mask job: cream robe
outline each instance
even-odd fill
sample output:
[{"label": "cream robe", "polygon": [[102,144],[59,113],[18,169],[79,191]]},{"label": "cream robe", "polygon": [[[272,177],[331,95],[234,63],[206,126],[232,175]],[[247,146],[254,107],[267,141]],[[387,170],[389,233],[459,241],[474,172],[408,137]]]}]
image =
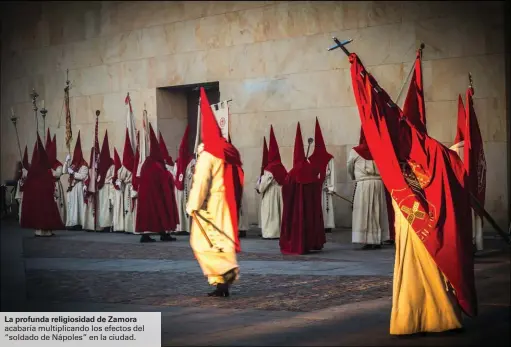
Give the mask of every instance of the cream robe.
[{"label": "cream robe", "polygon": [[[85,223],[85,212],[86,208],[84,200],[84,181],[88,178],[89,170],[87,166],[81,166],[78,171],[74,173],[74,178],[72,187],[71,191],[67,192],[67,202],[66,223],[66,227],[73,227],[79,225],[83,227]],[[68,162],[64,162],[63,172],[66,173],[68,168]]]},{"label": "cream robe", "polygon": [[112,179],[114,175],[114,165],[111,165],[109,169],[107,170],[105,178],[104,185],[98,192],[98,201],[99,205],[98,212],[98,218],[97,218],[100,228],[107,228],[112,227],[113,221],[113,203],[111,191],[115,189],[112,186]]},{"label": "cream robe", "polygon": [[393,200],[393,206],[395,213],[395,260],[393,280],[393,287],[392,308],[390,326],[390,335],[400,335],[424,332],[441,332],[462,327],[461,309],[458,304],[452,288],[417,235],[411,227],[395,202]]},{"label": "cream robe", "polygon": [[112,217],[112,231],[125,231],[124,220],[124,201],[123,197],[124,185],[118,178],[119,184],[118,189],[115,188],[114,185],[117,182],[112,182],[110,193],[111,194],[110,198],[112,202],[113,206]]},{"label": "cream robe", "polygon": [[19,223],[21,223],[22,200],[23,194],[23,193],[20,189],[22,185],[22,183],[21,182],[25,180],[27,176],[28,172],[27,170],[23,168],[22,171],[22,177],[17,183],[17,187],[16,192],[15,199],[18,200],[19,206],[18,215],[19,219]]},{"label": "cream robe", "polygon": [[122,182],[124,187],[123,192],[124,223],[124,231],[128,233],[134,233],[135,229],[135,221],[136,207],[131,205],[135,203],[132,199],[136,192],[133,191],[132,177],[132,173],[123,166],[122,165],[118,172],[118,179]]},{"label": "cream robe", "polygon": [[276,238],[280,238],[281,222],[283,205],[282,192],[282,188],[275,180],[272,174],[268,171],[264,171],[256,187],[261,195],[260,218],[262,237],[267,239]]},{"label": "cream robe", "polygon": [[[214,224],[232,240],[234,240],[234,234],[227,202],[225,198],[225,188],[223,180],[224,170],[224,161],[215,157],[209,153],[204,151],[200,155],[197,161],[192,185],[189,196],[186,210],[189,215],[194,211],[198,211],[205,217],[210,216]],[[204,274],[208,279],[209,284],[214,285],[221,283],[230,283],[238,277],[238,267],[234,243],[221,237],[219,232],[213,231],[216,239],[210,238],[214,244],[222,248],[224,252],[220,252],[215,248],[211,248],[194,219],[191,228],[190,244]],[[199,218],[199,222],[205,230],[209,225]],[[203,209],[206,204],[206,210]]]},{"label": "cream robe", "polygon": [[327,163],[326,176],[322,188],[322,206],[324,222],[324,229],[331,229],[335,228],[335,219],[333,202],[333,198],[332,194],[327,192],[335,192],[335,179],[334,160],[333,158]]},{"label": "cream robe", "polygon": [[352,180],[356,180],[357,184],[353,202],[352,225],[352,243],[379,245],[384,241],[390,239],[390,235],[387,209],[385,193],[385,188],[378,170],[374,162],[370,160],[366,160],[359,155],[355,150],[351,149],[347,164],[348,172]]},{"label": "cream robe", "polygon": [[238,219],[238,230],[241,231],[248,231],[249,229],[248,215],[246,199],[245,197],[246,195],[244,192],[242,195],[242,201],[240,207],[240,209]]},{"label": "cream robe", "polygon": [[[476,249],[479,251],[483,250],[483,235],[482,218],[474,212],[472,208],[472,230],[473,242],[476,246]],[[464,140],[458,143],[451,146],[450,149],[457,153],[461,160],[464,161]]]},{"label": "cream robe", "polygon": [[55,186],[54,196],[59,212],[61,219],[64,225],[66,222],[66,206],[64,190],[60,178],[63,173],[63,166],[57,166],[56,170],[52,170],[53,177],[56,179]]}]

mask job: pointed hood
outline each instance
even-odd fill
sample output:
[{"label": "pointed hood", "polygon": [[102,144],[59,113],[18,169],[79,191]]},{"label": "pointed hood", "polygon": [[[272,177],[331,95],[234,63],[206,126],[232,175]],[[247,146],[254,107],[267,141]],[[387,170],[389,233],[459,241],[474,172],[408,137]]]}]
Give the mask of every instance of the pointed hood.
[{"label": "pointed hood", "polygon": [[461,95],[459,95],[458,102],[458,110],[457,127],[456,138],[455,136],[454,144],[461,143],[459,142],[464,141],[465,137],[466,125],[466,112],[462,99]]},{"label": "pointed hood", "polygon": [[181,140],[178,156],[176,164],[176,170],[175,185],[178,190],[182,191],[184,188],[184,178],[186,171],[188,165],[192,159],[192,155],[190,154],[188,149],[189,135],[189,126],[187,125],[183,136]]},{"label": "pointed hood", "polygon": [[270,128],[270,136],[268,154],[268,162],[264,170],[272,174],[277,183],[282,186],[285,183],[286,177],[288,173],[282,163],[278,144],[274,132],[272,125]]},{"label": "pointed hood", "polygon": [[22,162],[23,168],[25,168],[27,171],[29,168],[28,153],[27,146],[25,146]]},{"label": "pointed hood", "polygon": [[40,138],[39,133],[37,133],[36,149],[35,154],[32,161],[31,170],[38,171],[48,170],[50,167],[47,154]]},{"label": "pointed hood", "polygon": [[32,164],[36,158],[38,149],[38,145],[37,138],[34,144],[33,150],[30,163]]},{"label": "pointed hood", "polygon": [[220,159],[224,159],[223,149],[229,143],[222,137],[220,128],[217,123],[206,94],[203,87],[200,88],[200,100],[201,122],[201,134],[202,142],[204,145],[204,149]]},{"label": "pointed hood", "polygon": [[133,147],[132,147],[128,129],[126,129],[125,140],[125,142],[123,152],[122,165],[129,171],[133,174],[133,171],[135,163],[135,156],[133,152]]},{"label": "pointed hood", "polygon": [[105,179],[108,171],[110,167],[114,164],[110,154],[109,146],[108,133],[106,129],[103,142],[99,157],[99,163],[98,172],[99,176],[98,185],[98,189],[101,189],[104,185]]},{"label": "pointed hood", "polygon": [[174,166],[174,162],[171,156],[169,155],[167,147],[161,132],[159,132],[159,144],[161,153],[166,164],[170,166]]},{"label": "pointed hood", "polygon": [[149,134],[150,152],[148,157],[150,157],[154,160],[163,164],[164,164],[164,159],[160,149],[160,145],[158,141],[154,131],[151,124],[149,122]]},{"label": "pointed hood", "polygon": [[49,147],[50,149],[52,138],[51,140],[51,135],[48,127],[47,129],[47,133],[46,137],[45,150],[48,151]]},{"label": "pointed hood", "polygon": [[47,151],[48,160],[50,167],[54,170],[56,170],[59,166],[63,166],[61,162],[57,160],[57,152],[56,135],[54,135],[52,140],[50,142],[49,147]]},{"label": "pointed hood", "polygon": [[[114,148],[114,174],[112,178],[112,182],[115,183],[117,181],[118,177],[118,170],[121,168],[122,164],[120,157],[115,147]],[[114,184],[113,187],[118,190],[119,188]]]},{"label": "pointed hood", "polygon": [[314,183],[320,180],[320,171],[307,160],[305,154],[303,141],[300,124],[298,121],[295,139],[294,149],[293,156],[293,168],[289,173],[289,177],[297,183],[301,184],[305,184]]},{"label": "pointed hood", "polygon": [[293,158],[293,168],[294,168],[298,166],[302,163],[306,161],[306,157],[305,156],[303,140],[301,130],[300,123],[298,122],[296,130],[295,141],[294,145]]},{"label": "pointed hood", "polygon": [[268,164],[268,149],[266,139],[267,138],[263,137],[263,149],[262,160],[260,176],[264,175],[263,174],[264,169]]},{"label": "pointed hood", "polygon": [[83,155],[81,145],[81,141],[80,130],[78,134],[78,135],[73,154],[71,165],[75,170],[77,170],[82,166],[89,166],[83,157]]},{"label": "pointed hood", "polygon": [[315,166],[321,173],[323,180],[326,175],[326,171],[328,163],[333,157],[327,150],[323,137],[319,122],[316,116],[315,131],[315,145],[313,153],[309,156],[309,160],[311,164]]},{"label": "pointed hood", "polygon": [[363,159],[368,160],[373,160],[373,158],[370,152],[362,127],[361,126],[360,132],[359,145],[353,148]]}]

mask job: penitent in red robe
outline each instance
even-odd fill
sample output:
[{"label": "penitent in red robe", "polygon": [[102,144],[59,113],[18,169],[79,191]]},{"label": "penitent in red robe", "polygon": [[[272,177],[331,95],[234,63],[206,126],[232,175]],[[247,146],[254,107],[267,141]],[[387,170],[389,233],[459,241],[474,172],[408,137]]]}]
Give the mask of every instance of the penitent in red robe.
[{"label": "penitent in red robe", "polygon": [[285,183],[282,188],[283,200],[283,213],[281,227],[281,232],[279,244],[282,253],[296,255],[305,254],[312,250],[321,250],[326,240],[322,210],[321,199],[321,191],[322,183],[319,170],[307,161],[305,157],[303,142],[299,123],[298,122],[295,141],[294,152],[293,169],[289,172]]},{"label": "penitent in red robe", "polygon": [[47,154],[42,144],[39,134],[37,134],[36,151],[33,156],[24,186],[23,195],[23,200],[20,223],[22,228],[27,228],[43,230],[52,230],[65,229],[61,219],[57,204],[54,198],[55,184],[55,180],[51,172],[50,163],[49,165]]},{"label": "penitent in red robe", "polygon": [[150,124],[150,153],[142,165],[140,177],[138,181],[138,192],[137,213],[135,231],[137,233],[157,233],[174,230],[179,222],[174,194],[169,183],[169,174],[166,169],[157,138]]}]

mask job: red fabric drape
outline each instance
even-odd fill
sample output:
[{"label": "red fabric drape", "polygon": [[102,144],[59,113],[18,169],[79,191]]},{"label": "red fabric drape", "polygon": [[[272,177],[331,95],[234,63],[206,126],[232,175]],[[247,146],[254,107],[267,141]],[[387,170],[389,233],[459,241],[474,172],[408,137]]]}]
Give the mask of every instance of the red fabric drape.
[{"label": "red fabric drape", "polygon": [[464,151],[464,165],[468,178],[468,186],[473,195],[476,197],[483,207],[485,203],[486,181],[486,163],[483,142],[473,103],[473,98],[474,92],[472,88],[468,88],[466,94],[466,102],[467,106],[466,111],[466,125]]},{"label": "red fabric drape", "polygon": [[373,160],[372,156],[369,150],[362,127],[360,131],[359,145],[353,148],[363,159],[368,160]]},{"label": "red fabric drape", "polygon": [[160,131],[159,136],[159,144],[161,153],[166,164],[172,166],[174,165],[174,162],[171,156],[169,155],[167,147],[162,135]]},{"label": "red fabric drape", "polygon": [[64,228],[58,209],[57,203],[54,198],[55,181],[51,172],[46,152],[38,133],[37,135],[36,150],[31,163],[24,186],[20,225],[24,228],[38,229],[43,230],[56,230]]},{"label": "red fabric drape", "polygon": [[29,169],[29,165],[28,156],[27,146],[25,146],[22,162],[23,164],[23,169],[24,167],[27,171]]},{"label": "red fabric drape", "polygon": [[458,102],[458,110],[457,125],[457,129],[456,136],[454,141],[454,145],[460,142],[465,140],[465,133],[467,124],[466,117],[466,111],[464,106],[463,103],[461,95],[459,95]]},{"label": "red fabric drape", "polygon": [[412,125],[420,132],[427,134],[425,110],[424,92],[422,78],[421,54],[420,48],[417,52],[414,67],[414,73],[411,80],[403,108],[403,113],[409,120]]},{"label": "red fabric drape", "polygon": [[117,181],[118,177],[118,170],[121,168],[122,164],[118,153],[115,147],[114,150],[114,175],[112,178],[113,187],[117,190],[120,190],[120,186],[119,188],[115,183]]},{"label": "red fabric drape", "polygon": [[264,138],[263,136],[263,148],[262,159],[260,175],[261,176],[263,175],[264,169],[268,164],[268,149],[265,136]]},{"label": "red fabric drape", "polygon": [[379,93],[377,83],[367,72],[356,55],[351,53],[350,58],[352,82],[363,129],[367,137],[368,145],[380,172],[384,183],[403,214],[407,219],[440,269],[455,289],[458,301],[465,313],[472,316],[477,314],[477,302],[474,279],[474,266],[472,252],[472,242],[470,212],[468,192],[464,187],[468,181],[463,169],[463,164],[455,153],[424,133],[420,132],[412,125],[407,117],[400,118],[402,114],[401,110],[393,103],[387,93],[381,88]]}]

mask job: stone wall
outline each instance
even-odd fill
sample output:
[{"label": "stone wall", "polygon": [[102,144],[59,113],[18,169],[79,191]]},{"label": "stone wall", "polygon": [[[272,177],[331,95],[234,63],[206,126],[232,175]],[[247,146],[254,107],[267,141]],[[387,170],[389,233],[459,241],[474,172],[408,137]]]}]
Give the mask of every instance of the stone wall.
[{"label": "stone wall", "polygon": [[[125,127],[124,97],[130,91],[139,128],[145,103],[151,122],[164,133],[171,156],[175,157],[186,120],[181,99],[172,104],[172,96],[162,94],[157,88],[185,84],[219,81],[222,99],[233,98],[231,126],[233,143],[241,150],[246,177],[250,222],[256,223],[258,214],[258,199],[253,188],[260,168],[263,136],[268,136],[270,123],[274,125],[285,167],[290,167],[296,124],[300,120],[304,139],[313,135],[315,116],[319,119],[329,151],[335,156],[338,193],[351,197],[353,186],[346,174],[347,153],[358,141],[360,123],[351,86],[348,59],[339,51],[327,52],[332,36],[355,39],[348,49],[358,53],[364,63],[391,96],[396,97],[409,71],[420,41],[426,44],[423,63],[428,129],[431,135],[447,145],[451,144],[455,135],[458,93],[464,94],[468,84],[467,73],[472,72],[475,85],[475,105],[484,141],[488,167],[487,208],[501,224],[507,223],[506,113],[504,60],[503,2],[342,2],[271,1],[257,2],[107,2],[89,1],[2,5],[3,36],[1,96],[1,180],[11,175],[13,164],[18,158],[15,135],[9,119],[12,106],[18,115],[21,144],[29,143],[29,154],[35,139],[35,124],[29,93],[34,87],[49,110],[47,125],[57,134],[59,158],[63,160],[67,151],[64,144],[65,122],[62,110],[66,68],[72,81],[71,102],[74,135],[81,129],[82,143],[87,159],[92,142],[95,110],[101,109],[100,132],[108,128],[111,145],[122,151]],[[339,226],[351,226],[351,210],[344,201],[336,201],[336,221]]]}]

